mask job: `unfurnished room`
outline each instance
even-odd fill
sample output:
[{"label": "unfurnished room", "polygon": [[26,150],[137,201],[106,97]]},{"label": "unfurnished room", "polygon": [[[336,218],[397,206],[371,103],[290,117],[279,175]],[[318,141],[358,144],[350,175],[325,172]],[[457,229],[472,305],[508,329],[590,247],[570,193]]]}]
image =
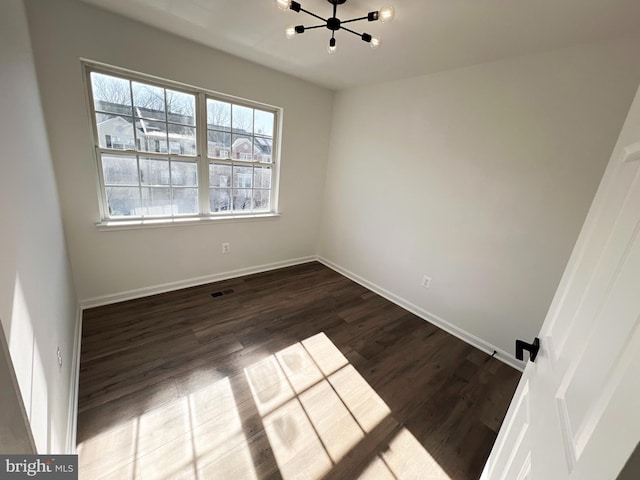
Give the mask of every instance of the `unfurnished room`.
[{"label": "unfurnished room", "polygon": [[0,0],[0,478],[292,480],[631,480],[640,478],[640,95],[640,2],[625,0],[384,0]]}]

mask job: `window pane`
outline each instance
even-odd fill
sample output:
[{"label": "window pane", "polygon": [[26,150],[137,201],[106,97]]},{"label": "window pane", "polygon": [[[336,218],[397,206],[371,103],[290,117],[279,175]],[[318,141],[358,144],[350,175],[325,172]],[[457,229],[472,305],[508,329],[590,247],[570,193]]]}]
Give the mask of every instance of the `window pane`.
[{"label": "window pane", "polygon": [[142,187],[142,202],[143,206],[142,211],[145,216],[167,216],[172,214],[172,207],[170,197],[170,188],[162,187],[156,188]]},{"label": "window pane", "polygon": [[253,209],[257,211],[265,211],[270,209],[270,196],[271,190],[253,190]]},{"label": "window pane", "polygon": [[210,189],[210,206],[211,212],[231,211],[231,189]]},{"label": "window pane", "polygon": [[152,86],[137,82],[132,82],[133,97],[135,116],[166,121],[165,109],[164,90],[163,88]]},{"label": "window pane", "polygon": [[207,118],[208,128],[211,128],[223,130],[228,130],[231,126],[231,104],[211,99],[207,99]]},{"label": "window pane", "polygon": [[245,136],[233,135],[232,140],[232,159],[237,159],[247,161],[253,161],[252,144],[251,137]]},{"label": "window pane", "polygon": [[272,139],[269,139],[261,137],[254,137],[254,159],[259,162],[266,163],[272,163]]},{"label": "window pane", "polygon": [[147,120],[136,120],[136,125],[138,140],[138,150],[143,151],[159,153],[167,153],[166,123]]},{"label": "window pane", "polygon": [[108,155],[102,155],[102,162],[104,181],[106,185],[138,185],[138,171],[136,158],[130,156]]},{"label": "window pane", "polygon": [[236,105],[232,105],[232,121],[233,131],[239,133],[246,133],[251,134],[253,131],[253,110],[252,108]]},{"label": "window pane", "polygon": [[271,185],[272,171],[270,167],[256,167],[254,170],[254,179],[253,188],[265,188],[270,189]]},{"label": "window pane", "polygon": [[261,135],[269,137],[273,137],[274,121],[274,113],[259,110],[255,110],[255,128],[254,133],[257,135]]},{"label": "window pane", "polygon": [[207,149],[209,158],[230,158],[231,152],[231,134],[219,131],[209,130],[208,133],[208,142]]},{"label": "window pane", "polygon": [[169,133],[169,141],[170,153],[174,154],[195,156],[197,152],[196,147],[196,129],[193,127],[171,124],[168,125]]},{"label": "window pane", "polygon": [[236,211],[251,210],[252,205],[252,198],[250,189],[243,189],[239,190],[233,189],[233,209]]},{"label": "window pane", "polygon": [[173,214],[194,214],[198,213],[198,193],[197,188],[173,188]]},{"label": "window pane", "polygon": [[231,179],[232,167],[228,165],[223,165],[209,164],[209,181],[211,187],[231,187]]},{"label": "window pane", "polygon": [[140,158],[140,169],[141,185],[170,185],[169,162],[166,160],[146,158]]},{"label": "window pane", "polygon": [[233,166],[233,188],[252,188],[252,167],[241,167]]},{"label": "window pane", "polygon": [[171,181],[173,186],[197,186],[197,163],[185,162],[171,161]]},{"label": "window pane", "polygon": [[133,121],[132,117],[109,114],[102,114],[98,113],[96,116],[96,124],[99,140],[100,147],[105,148],[110,148],[122,150],[131,149],[135,149],[135,144],[133,126]]},{"label": "window pane", "polygon": [[129,81],[127,80],[95,72],[90,74],[95,110],[102,112],[110,112],[130,116],[132,115],[131,102],[131,95]]},{"label": "window pane", "polygon": [[187,125],[195,125],[195,97],[194,95],[167,89],[166,92],[166,102],[169,122],[177,123]]},{"label": "window pane", "polygon": [[111,217],[134,216],[140,215],[140,192],[138,187],[106,187],[106,193],[110,218]]}]

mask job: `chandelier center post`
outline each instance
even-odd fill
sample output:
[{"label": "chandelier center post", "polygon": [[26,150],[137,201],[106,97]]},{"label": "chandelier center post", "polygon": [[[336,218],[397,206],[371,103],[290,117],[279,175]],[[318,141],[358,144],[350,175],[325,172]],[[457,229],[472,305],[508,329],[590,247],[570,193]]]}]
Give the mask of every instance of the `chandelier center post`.
[{"label": "chandelier center post", "polygon": [[330,30],[335,31],[339,30],[341,27],[341,22],[338,18],[334,17],[332,17],[327,19],[326,23],[326,27]]}]

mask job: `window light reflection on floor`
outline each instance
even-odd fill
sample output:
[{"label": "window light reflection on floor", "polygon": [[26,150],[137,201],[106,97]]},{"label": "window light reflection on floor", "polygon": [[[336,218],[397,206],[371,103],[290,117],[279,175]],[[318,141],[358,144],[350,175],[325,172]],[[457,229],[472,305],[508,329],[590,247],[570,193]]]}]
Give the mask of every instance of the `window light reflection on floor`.
[{"label": "window light reflection on floor", "polygon": [[[134,419],[100,434],[78,445],[77,451],[79,455],[79,469],[80,477],[84,479],[98,478],[102,475],[109,474],[113,472],[122,474],[124,478],[139,478],[135,473],[136,467],[133,462],[137,454],[136,443],[137,445],[139,418]],[[109,459],[107,464],[104,459]]]},{"label": "window light reflection on floor", "polygon": [[[353,478],[376,480],[391,479],[426,479],[451,480],[444,471],[407,429],[400,427],[391,414],[391,410],[323,332],[288,347],[245,368],[243,374],[214,379],[205,387],[156,408],[80,444],[80,479],[173,479],[177,478],[256,479],[272,473],[273,462],[260,463],[260,452],[271,452],[283,479],[321,480],[348,457],[364,454],[369,464],[355,472]],[[370,449],[384,439],[383,448],[372,454]],[[200,378],[208,372],[195,372]]]},{"label": "window light reflection on floor", "polygon": [[82,443],[78,449],[80,456],[80,479],[114,478],[145,479],[207,478],[203,471],[227,472],[230,476],[218,478],[237,478],[256,479],[251,453],[246,449],[246,439],[240,419],[235,397],[228,377],[180,399],[145,413],[124,424]]},{"label": "window light reflection on floor", "polygon": [[[244,370],[260,414],[283,479],[303,478],[321,479],[371,432],[385,421],[390,433],[396,424],[388,407],[325,334],[321,333],[284,349]],[[360,478],[430,478],[448,480],[449,478],[409,431],[402,428],[391,441],[385,451],[376,456],[363,472]]]}]

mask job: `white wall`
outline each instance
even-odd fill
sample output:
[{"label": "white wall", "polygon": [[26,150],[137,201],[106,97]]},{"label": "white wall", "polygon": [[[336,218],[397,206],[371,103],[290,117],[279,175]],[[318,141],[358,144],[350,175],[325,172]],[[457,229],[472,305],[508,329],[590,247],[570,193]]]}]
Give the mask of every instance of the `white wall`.
[{"label": "white wall", "polygon": [[[28,0],[27,7],[38,74],[71,258],[78,294],[81,301],[125,291],[304,257],[316,254],[324,177],[327,160],[333,92],[76,1]],[[79,58],[85,58],[284,108],[282,167],[280,181],[280,218],[274,220],[221,223],[194,226],[105,232],[96,230],[99,213],[95,182],[96,170]],[[231,242],[231,253],[222,256],[221,242]]]},{"label": "white wall", "polygon": [[[347,90],[336,96],[321,232],[320,255],[411,304],[496,347],[513,354],[515,338],[531,341],[539,330],[639,82],[638,38],[582,46],[421,77]],[[419,286],[423,273],[433,277],[428,291]]]},{"label": "white wall", "polygon": [[[55,182],[35,74],[26,18],[22,1],[0,2],[0,226],[0,315],[11,358],[1,369],[13,378],[12,367],[20,390],[23,407],[29,419],[37,450],[42,453],[65,453],[70,396],[72,391],[71,369],[76,313],[76,299],[66,250]],[[58,369],[56,346],[60,346],[64,365]],[[2,402],[0,409],[10,408],[15,412],[16,404]],[[12,388],[11,383],[2,383],[2,390]],[[0,362],[5,363],[5,356],[0,354]]]},{"label": "white wall", "polygon": [[30,427],[29,422],[20,391],[9,349],[3,329],[0,327],[0,384],[3,388],[0,388],[0,451],[4,454],[24,454],[35,453],[36,449]]}]

